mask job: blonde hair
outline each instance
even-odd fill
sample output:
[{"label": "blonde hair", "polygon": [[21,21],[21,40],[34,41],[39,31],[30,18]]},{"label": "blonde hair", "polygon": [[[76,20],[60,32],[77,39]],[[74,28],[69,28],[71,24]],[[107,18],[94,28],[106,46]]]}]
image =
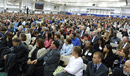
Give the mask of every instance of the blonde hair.
[{"label": "blonde hair", "polygon": [[105,40],[106,43],[109,39],[109,33],[107,31],[104,35],[107,34],[105,35],[107,36],[102,38]]}]

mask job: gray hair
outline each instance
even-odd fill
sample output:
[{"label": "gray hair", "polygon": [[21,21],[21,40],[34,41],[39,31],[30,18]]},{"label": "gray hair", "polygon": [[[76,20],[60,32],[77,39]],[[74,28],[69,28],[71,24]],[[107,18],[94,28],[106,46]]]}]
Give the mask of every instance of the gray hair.
[{"label": "gray hair", "polygon": [[20,30],[23,30],[23,26],[21,25],[18,27],[22,29]]}]

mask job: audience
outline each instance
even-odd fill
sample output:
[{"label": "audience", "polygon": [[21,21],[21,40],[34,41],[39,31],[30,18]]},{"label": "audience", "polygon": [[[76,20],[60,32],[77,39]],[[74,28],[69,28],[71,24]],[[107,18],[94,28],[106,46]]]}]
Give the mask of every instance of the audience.
[{"label": "audience", "polygon": [[[60,65],[59,62],[65,62],[65,64],[61,66],[66,66],[62,73],[62,72],[56,75],[60,75],[75,76],[73,75],[80,76],[84,75],[91,76],[96,76],[94,75],[101,76],[108,76],[108,67],[110,73],[115,76],[118,75],[114,70],[118,70],[114,67],[119,67],[121,71],[116,71],[122,73],[118,73],[125,76],[125,74],[128,73],[128,68],[122,64],[129,60],[130,43],[129,36],[129,25],[130,20],[126,18],[121,18],[107,17],[82,16],[74,15],[50,14],[32,14],[28,15],[28,18],[25,14],[21,13],[1,13],[0,16],[0,67],[3,68],[0,72],[4,71],[10,76],[28,76],[32,75],[37,76],[52,76],[54,71],[59,71],[59,66],[58,68],[56,67]],[[94,67],[95,63],[97,66],[97,72],[94,73]],[[86,64],[87,66],[87,72],[83,72],[83,67],[85,70]],[[123,66],[127,72],[123,73]],[[82,49],[81,59],[79,54]],[[82,59],[82,61],[83,61],[81,65],[79,65]],[[101,51],[103,54],[103,58],[101,55]],[[78,60],[74,58],[78,56]],[[98,54],[94,52],[99,51]],[[114,44],[118,45],[117,46],[116,48]],[[83,65],[82,67],[83,63],[84,62],[84,67]],[[78,62],[76,61],[81,60]],[[28,50],[29,48],[30,52]],[[59,56],[62,55],[61,57]],[[93,62],[88,62],[91,61]],[[78,68],[76,67],[79,66]],[[112,69],[112,74],[111,72]]]}]

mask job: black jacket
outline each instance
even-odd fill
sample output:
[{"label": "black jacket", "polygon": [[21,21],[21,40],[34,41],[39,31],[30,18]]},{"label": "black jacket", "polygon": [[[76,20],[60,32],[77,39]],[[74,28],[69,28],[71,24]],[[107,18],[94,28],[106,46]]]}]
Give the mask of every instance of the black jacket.
[{"label": "black jacket", "polygon": [[96,51],[104,52],[103,51],[104,45],[101,45],[102,49],[99,49],[99,44],[96,43],[93,48],[97,50]]},{"label": "black jacket", "polygon": [[112,74],[108,76],[126,76],[128,75],[124,75],[123,72],[123,68],[116,68],[118,67],[115,68],[112,70]]}]

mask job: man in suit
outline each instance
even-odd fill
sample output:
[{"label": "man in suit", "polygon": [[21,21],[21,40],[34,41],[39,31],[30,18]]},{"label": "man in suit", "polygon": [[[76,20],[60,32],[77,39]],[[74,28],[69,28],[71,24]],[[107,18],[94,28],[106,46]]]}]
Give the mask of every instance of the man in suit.
[{"label": "man in suit", "polygon": [[[12,43],[13,41],[13,45],[14,49],[12,50],[12,54],[16,54],[15,65],[14,66],[9,73],[10,74],[12,75],[13,72],[13,76],[21,74],[20,73],[20,69],[19,68],[20,66],[19,65],[23,63],[28,59],[28,55],[29,51],[26,45],[21,42],[18,38],[14,38],[16,39],[13,39]],[[8,54],[6,55],[4,55],[4,58],[5,60]],[[9,74],[9,76],[10,76],[10,75]]]},{"label": "man in suit", "polygon": [[40,69],[43,70],[44,70],[44,76],[53,76],[53,73],[57,67],[60,59],[60,50],[58,49],[59,45],[59,42],[57,41],[53,41],[51,45],[51,49],[50,50],[49,49],[47,53],[36,60],[32,61],[31,64],[36,64],[38,62],[43,61],[43,63],[44,69]]},{"label": "man in suit", "polygon": [[99,39],[97,35],[97,32],[95,31],[93,31],[92,35],[91,42],[93,42],[94,46],[96,44],[98,39]]},{"label": "man in suit", "polygon": [[124,49],[130,49],[130,47],[129,38],[125,36],[123,39],[123,41],[120,41],[120,42],[116,49],[117,49],[117,51]]},{"label": "man in suit", "polygon": [[31,37],[35,37],[34,32],[38,29],[35,28],[35,24],[33,23],[31,23],[31,32],[30,30],[31,34]]},{"label": "man in suit", "polygon": [[130,60],[127,60],[125,63],[123,68],[114,68],[112,72],[108,73],[111,74],[108,76],[130,76]]},{"label": "man in suit", "polygon": [[95,51],[96,53],[96,51],[93,47],[93,43],[89,41],[88,41],[85,48],[83,49],[83,53],[81,55],[83,59],[85,64],[89,63],[88,62],[88,61],[92,61],[92,58]]},{"label": "man in suit", "polygon": [[23,26],[21,24],[18,28],[19,32],[18,30],[17,36],[18,38],[20,34],[23,33],[24,33],[23,28]]},{"label": "man in suit", "polygon": [[44,40],[46,37],[46,32],[47,28],[46,27],[42,27],[42,32],[40,33],[43,37]]},{"label": "man in suit", "polygon": [[60,39],[60,35],[59,34],[55,34],[54,36],[54,40],[57,40],[59,42],[59,46],[60,45],[58,49],[61,50],[61,49],[63,45],[63,43]]},{"label": "man in suit", "polygon": [[85,72],[85,75],[83,76],[108,76],[109,71],[107,67],[103,64],[101,63],[103,62],[101,62],[103,58],[103,54],[100,52],[95,52],[93,56],[93,61],[90,61],[87,66],[87,68]]}]

